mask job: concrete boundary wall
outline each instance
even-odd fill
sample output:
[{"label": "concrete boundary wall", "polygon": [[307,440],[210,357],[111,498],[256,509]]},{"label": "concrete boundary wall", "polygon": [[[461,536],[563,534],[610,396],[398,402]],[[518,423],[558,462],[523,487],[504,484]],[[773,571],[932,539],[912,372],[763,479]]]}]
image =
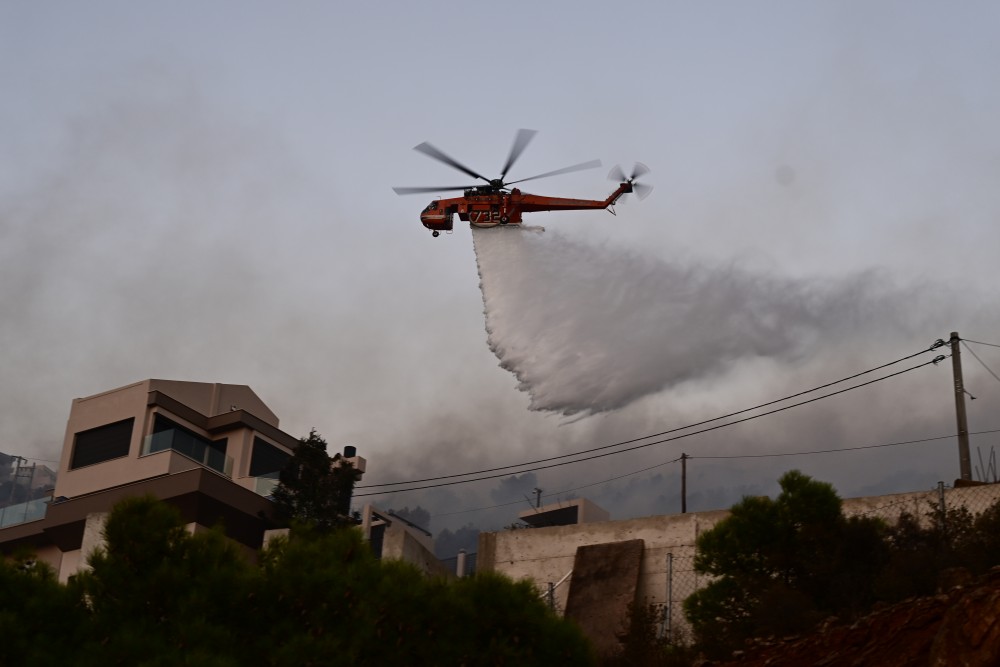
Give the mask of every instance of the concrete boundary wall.
[{"label": "concrete boundary wall", "polygon": [[[577,547],[638,539],[643,540],[645,547],[640,569],[637,597],[659,605],[665,602],[667,585],[667,553],[673,553],[676,562],[685,557],[690,571],[696,537],[729,514],[726,510],[675,515],[665,515],[634,519],[545,528],[515,530],[480,534],[477,569],[481,571],[492,570],[506,574],[516,580],[528,579],[534,582],[541,593],[547,592],[548,584],[565,580],[555,591],[555,607],[564,611],[572,576],[572,572]],[[689,591],[674,590],[672,597],[686,596],[698,588],[693,580]]]},{"label": "concrete boundary wall", "polygon": [[[698,536],[729,515],[728,510],[710,511],[598,522],[578,525],[512,530],[479,534],[477,570],[482,571],[498,571],[516,580],[527,579],[535,584],[541,597],[546,595],[549,583],[563,582],[556,589],[554,598],[556,610],[564,613],[569,589],[572,585],[572,571],[577,547],[641,539],[645,544],[637,590],[637,601],[667,606],[667,594],[670,589],[670,614],[672,630],[682,632],[687,627],[681,606],[684,599],[707,582],[707,578],[694,571],[693,564]],[[996,484],[847,499],[843,500],[843,509],[846,516],[862,515],[877,516],[891,523],[896,521],[902,513],[910,513],[926,523],[928,514],[937,507],[943,491],[946,508],[966,507],[974,514],[981,512],[1000,499],[1000,484]]]}]

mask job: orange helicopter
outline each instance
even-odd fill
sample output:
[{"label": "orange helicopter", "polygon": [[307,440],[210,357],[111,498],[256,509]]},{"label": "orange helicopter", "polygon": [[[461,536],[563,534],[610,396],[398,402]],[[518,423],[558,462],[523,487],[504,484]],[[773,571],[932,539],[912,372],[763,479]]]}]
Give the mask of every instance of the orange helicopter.
[{"label": "orange helicopter", "polygon": [[429,187],[397,187],[392,189],[399,195],[462,190],[464,196],[431,201],[420,214],[421,223],[437,238],[441,231],[450,232],[453,228],[454,214],[458,214],[460,220],[476,227],[492,227],[498,225],[521,224],[523,213],[540,211],[606,209],[614,213],[613,206],[622,195],[634,192],[643,200],[653,188],[635,180],[650,171],[643,163],[637,163],[629,177],[617,166],[612,169],[609,178],[620,184],[605,200],[592,200],[542,196],[530,194],[508,186],[532,180],[600,167],[601,163],[597,159],[514,181],[506,181],[506,174],[537,132],[533,130],[521,129],[517,133],[499,178],[489,179],[460,163],[427,142],[416,145],[415,150],[473,177],[485,181],[485,185]]}]

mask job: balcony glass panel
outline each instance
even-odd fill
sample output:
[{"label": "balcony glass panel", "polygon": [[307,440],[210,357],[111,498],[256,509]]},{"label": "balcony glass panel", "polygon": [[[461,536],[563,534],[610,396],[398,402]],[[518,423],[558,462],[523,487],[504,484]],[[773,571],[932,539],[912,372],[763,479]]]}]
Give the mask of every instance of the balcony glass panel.
[{"label": "balcony glass panel", "polygon": [[0,527],[6,527],[26,522],[38,520],[44,518],[50,498],[43,498],[8,506],[0,509]]},{"label": "balcony glass panel", "polygon": [[233,463],[233,459],[210,446],[209,442],[179,429],[166,429],[145,437],[142,453],[144,455],[167,450],[175,451],[207,467],[225,475],[231,477]]},{"label": "balcony glass panel", "polygon": [[279,483],[279,472],[275,472],[260,476],[254,478],[254,491],[258,494],[265,497],[270,497],[272,494],[274,489]]}]

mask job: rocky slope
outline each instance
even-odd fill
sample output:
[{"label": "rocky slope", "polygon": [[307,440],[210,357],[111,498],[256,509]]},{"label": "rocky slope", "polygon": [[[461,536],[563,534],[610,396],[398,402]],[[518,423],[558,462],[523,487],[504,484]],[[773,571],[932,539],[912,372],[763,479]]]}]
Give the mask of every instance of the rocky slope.
[{"label": "rocky slope", "polygon": [[907,600],[878,610],[850,625],[837,625],[832,618],[818,632],[806,637],[759,641],[729,662],[724,663],[719,667],[831,667],[854,666],[903,667],[941,667],[945,666],[984,667],[1000,665],[1000,568],[996,568],[981,579],[958,586],[934,597]]}]

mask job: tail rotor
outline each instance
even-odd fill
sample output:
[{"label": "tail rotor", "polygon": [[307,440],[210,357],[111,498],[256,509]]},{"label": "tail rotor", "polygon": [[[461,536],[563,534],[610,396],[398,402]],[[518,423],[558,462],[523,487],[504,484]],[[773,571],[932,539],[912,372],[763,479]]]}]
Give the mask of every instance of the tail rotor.
[{"label": "tail rotor", "polygon": [[625,172],[617,165],[611,169],[608,179],[620,183],[627,183],[632,186],[632,190],[638,197],[641,200],[645,199],[653,190],[653,186],[643,183],[637,182],[637,179],[649,173],[649,168],[641,162],[636,162],[633,168],[631,175],[626,176]]}]

